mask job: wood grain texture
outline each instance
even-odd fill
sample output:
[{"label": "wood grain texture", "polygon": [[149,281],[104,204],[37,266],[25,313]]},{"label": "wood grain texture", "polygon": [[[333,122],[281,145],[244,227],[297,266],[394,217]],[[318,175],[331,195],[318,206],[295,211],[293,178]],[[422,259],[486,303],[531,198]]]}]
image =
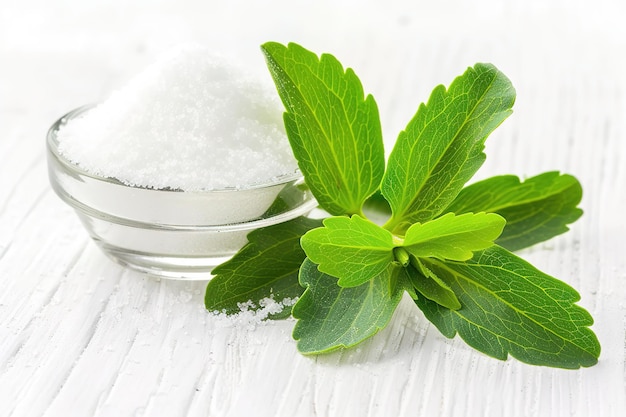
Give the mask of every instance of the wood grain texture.
[{"label": "wood grain texture", "polygon": [[[32,0],[0,3],[0,319],[0,416],[433,416],[623,416],[626,412],[626,262],[624,252],[626,189],[626,31],[623,25],[626,7],[621,1],[572,2],[512,1],[390,1],[379,5],[357,2],[216,2],[182,1],[92,2]],[[527,177],[552,169],[577,175],[583,185],[585,214],[568,233],[522,253],[523,257],[544,271],[573,285],[582,294],[580,304],[593,314],[603,350],[597,366],[573,372],[525,365],[513,360],[501,362],[469,349],[460,339],[446,340],[406,298],[387,329],[354,350],[310,358],[297,354],[290,320],[259,326],[229,325],[206,314],[202,302],[205,284],[158,280],[125,269],[108,260],[89,239],[73,212],[58,199],[48,185],[44,141],[46,130],[57,117],[82,104],[97,101],[122,84],[172,42],[195,40],[237,56],[262,73],[266,72],[258,46],[265,41],[295,41],[317,52],[330,51],[360,76],[366,90],[377,98],[388,148],[436,83],[447,83],[475,62],[492,62],[511,79],[518,92],[514,113],[487,141],[487,161],[476,178],[509,173]]]}]

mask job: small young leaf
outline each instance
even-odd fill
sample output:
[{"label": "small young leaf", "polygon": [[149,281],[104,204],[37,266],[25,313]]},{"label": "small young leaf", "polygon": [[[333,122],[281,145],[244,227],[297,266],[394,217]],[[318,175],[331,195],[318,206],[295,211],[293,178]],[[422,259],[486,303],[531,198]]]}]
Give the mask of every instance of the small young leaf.
[{"label": "small young leaf", "polygon": [[412,285],[421,295],[434,302],[446,308],[454,310],[461,308],[460,302],[450,287],[438,277],[429,269],[417,258],[412,258],[412,266],[407,267],[407,275]]},{"label": "small young leaf", "polygon": [[463,189],[447,210],[456,213],[476,211],[494,212],[504,217],[507,223],[502,234],[495,243],[510,250],[518,250],[546,240],[569,230],[567,225],[578,219],[582,214],[582,210],[577,207],[582,197],[582,188],[575,177],[568,175],[562,175],[557,172],[547,172],[521,182],[517,176],[509,175],[493,177],[473,184]]},{"label": "small young leaf", "polygon": [[433,272],[450,286],[459,299],[462,308],[455,311],[444,308],[426,298],[419,298],[415,301],[426,316],[447,337],[452,338],[457,332],[469,345],[482,352],[502,360],[506,359],[508,354],[524,362],[531,364],[573,369],[595,365],[600,352],[600,345],[594,333],[587,327],[594,323],[588,312],[574,303],[580,299],[579,294],[570,286],[547,275],[503,248],[495,245],[475,255],[472,260],[465,262],[442,261],[434,259],[422,260]]},{"label": "small young leaf", "polygon": [[478,213],[477,214],[469,213],[458,215],[449,212],[443,216],[425,223],[416,223],[407,230],[403,246],[407,251],[417,258],[428,257],[461,261],[470,259],[475,251],[488,248],[501,233],[505,225],[505,219],[496,214]]},{"label": "small young leaf", "polygon": [[[233,258],[213,269],[214,278],[206,285],[205,306],[207,310],[234,314],[240,311],[238,304],[251,301],[258,306],[261,299],[272,296],[278,301],[287,298],[299,297],[304,292],[298,281],[298,270],[306,256],[299,243],[301,236],[309,230],[320,226],[322,221],[301,217],[284,223],[256,230],[248,234],[249,243],[240,250]],[[289,315],[290,309],[286,308],[281,315],[273,318],[282,318]]]},{"label": "small young leaf", "polygon": [[383,272],[394,259],[393,251],[394,245],[392,233],[357,215],[350,217],[333,217],[327,218],[323,221],[324,227],[315,229],[308,232],[300,240],[307,257],[317,265],[320,271],[338,278],[337,284],[343,287],[352,287],[360,285]]},{"label": "small young leaf", "polygon": [[307,288],[293,308],[293,316],[298,320],[293,332],[294,339],[298,340],[297,349],[304,354],[326,353],[337,349],[351,347],[374,335],[388,324],[403,294],[403,288],[396,284],[390,292],[390,280],[404,268],[391,264],[388,269],[376,277],[357,287],[343,288],[338,286],[336,278],[320,272],[315,264],[306,259],[300,270],[300,283]]},{"label": "small young leaf", "polygon": [[363,202],[379,188],[384,170],[384,153],[381,127],[376,103],[370,94],[365,99],[362,84],[351,69],[344,70],[341,64],[332,55],[324,54],[319,58],[313,53],[291,42],[287,47],[271,42],[262,46],[268,66],[287,111],[284,118],[287,134],[294,154],[310,188],[322,208],[334,215],[355,214],[361,213]]},{"label": "small young leaf", "polygon": [[422,104],[414,117],[400,135],[390,156],[381,187],[382,193],[391,205],[393,215],[385,227],[400,235],[413,223],[428,221],[440,214],[450,203],[483,163],[485,158],[483,151],[484,142],[488,135],[510,115],[515,98],[515,92],[509,80],[493,66],[488,64],[477,64],[454,80],[447,91],[442,84],[434,89],[426,105]]}]

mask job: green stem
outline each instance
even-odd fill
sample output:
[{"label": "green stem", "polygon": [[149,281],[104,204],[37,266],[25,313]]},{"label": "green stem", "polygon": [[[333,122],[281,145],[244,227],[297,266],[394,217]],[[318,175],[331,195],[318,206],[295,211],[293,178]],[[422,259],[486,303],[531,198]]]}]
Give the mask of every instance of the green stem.
[{"label": "green stem", "polygon": [[395,235],[400,236],[404,236],[409,225],[405,222],[400,222],[395,218],[392,215],[382,227],[390,232]]},{"label": "green stem", "polygon": [[397,222],[395,220],[393,214],[384,224],[382,227],[383,228],[392,232],[393,232],[393,228],[395,227]]},{"label": "green stem", "polygon": [[394,256],[397,261],[402,264],[403,267],[406,267],[409,263],[410,262],[410,258],[409,254],[404,248],[400,247],[395,247],[393,250]]}]

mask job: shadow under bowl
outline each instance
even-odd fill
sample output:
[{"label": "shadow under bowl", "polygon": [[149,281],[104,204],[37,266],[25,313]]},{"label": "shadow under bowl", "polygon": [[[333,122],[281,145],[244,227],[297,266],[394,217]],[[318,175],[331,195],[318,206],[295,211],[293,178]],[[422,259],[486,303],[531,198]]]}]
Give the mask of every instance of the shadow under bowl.
[{"label": "shadow under bowl", "polygon": [[200,280],[210,279],[213,268],[229,259],[247,243],[246,235],[251,231],[281,223],[309,213],[317,204],[299,172],[278,177],[272,182],[229,189],[201,191],[186,191],[129,186],[115,179],[90,174],[63,156],[59,151],[58,131],[65,124],[89,110],[92,106],[85,106],[68,113],[53,124],[47,133],[47,152],[49,179],[56,194],[74,209],[88,232],[104,253],[117,262],[133,269],[166,278]]}]

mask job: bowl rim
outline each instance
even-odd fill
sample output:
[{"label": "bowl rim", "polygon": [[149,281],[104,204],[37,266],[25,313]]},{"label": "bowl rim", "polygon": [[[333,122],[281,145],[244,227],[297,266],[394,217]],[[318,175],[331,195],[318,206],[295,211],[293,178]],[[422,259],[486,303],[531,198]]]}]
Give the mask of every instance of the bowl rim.
[{"label": "bowl rim", "polygon": [[92,103],[81,106],[68,112],[56,120],[49,128],[46,135],[46,144],[49,150],[56,159],[71,171],[93,179],[117,185],[144,190],[152,190],[161,192],[186,193],[227,193],[254,190],[285,184],[299,180],[304,180],[304,176],[298,167],[294,172],[277,175],[274,180],[266,182],[249,184],[237,187],[229,187],[200,190],[192,190],[188,191],[180,189],[164,188],[158,188],[143,186],[130,185],[120,180],[113,177],[106,177],[95,174],[86,170],[79,165],[71,161],[58,151],[59,142],[57,136],[60,127],[72,119],[77,117],[97,107],[97,103]]},{"label": "bowl rim", "polygon": [[267,217],[262,217],[236,223],[228,223],[220,225],[208,225],[200,224],[190,225],[168,224],[142,221],[125,218],[102,212],[84,204],[75,201],[70,204],[75,210],[80,218],[92,218],[112,223],[116,225],[135,228],[177,232],[182,232],[187,231],[204,233],[208,232],[223,233],[243,231],[251,232],[258,229],[284,223],[302,216],[305,216],[318,206],[317,202],[313,197],[311,199],[292,209]]}]

